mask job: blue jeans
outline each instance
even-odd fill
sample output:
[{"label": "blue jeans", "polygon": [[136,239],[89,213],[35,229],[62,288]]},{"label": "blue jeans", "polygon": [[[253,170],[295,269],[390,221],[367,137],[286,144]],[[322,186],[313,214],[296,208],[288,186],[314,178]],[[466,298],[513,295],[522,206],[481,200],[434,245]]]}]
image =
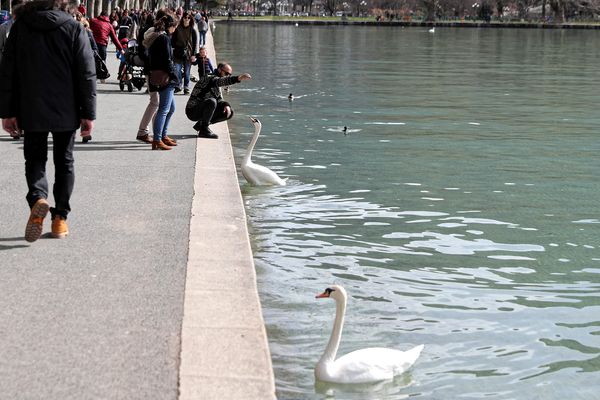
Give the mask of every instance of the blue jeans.
[{"label": "blue jeans", "polygon": [[[183,87],[185,88],[189,88],[190,78],[190,73],[191,65],[189,61],[184,61],[183,64],[174,63],[178,80],[178,85],[181,89],[183,82]],[[183,71],[183,78],[182,75],[182,69]]]},{"label": "blue jeans", "polygon": [[168,128],[169,122],[175,110],[174,92],[174,88],[169,85],[159,91],[159,104],[153,125],[153,141],[161,141],[168,133]]}]

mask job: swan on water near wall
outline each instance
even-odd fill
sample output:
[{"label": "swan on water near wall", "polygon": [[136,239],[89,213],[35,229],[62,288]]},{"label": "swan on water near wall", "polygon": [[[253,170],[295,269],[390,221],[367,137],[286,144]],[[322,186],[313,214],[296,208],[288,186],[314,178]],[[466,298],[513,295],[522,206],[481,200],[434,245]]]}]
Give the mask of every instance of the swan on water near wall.
[{"label": "swan on water near wall", "polygon": [[262,125],[258,119],[254,118],[250,118],[255,127],[255,132],[247,149],[246,155],[244,157],[241,166],[241,171],[243,176],[250,184],[258,186],[269,185],[276,185],[285,186],[287,181],[278,176],[275,172],[264,166],[253,163],[251,159],[252,153],[261,131]]},{"label": "swan on water near wall", "polygon": [[315,377],[320,381],[345,384],[372,383],[388,380],[392,380],[394,376],[404,373],[416,362],[424,346],[420,345],[406,351],[402,351],[386,348],[367,348],[351,352],[335,360],[339,346],[343,328],[347,297],[345,289],[337,284],[328,288],[315,298],[333,298],[336,303],[336,314],[332,333],[326,348],[315,368]]}]

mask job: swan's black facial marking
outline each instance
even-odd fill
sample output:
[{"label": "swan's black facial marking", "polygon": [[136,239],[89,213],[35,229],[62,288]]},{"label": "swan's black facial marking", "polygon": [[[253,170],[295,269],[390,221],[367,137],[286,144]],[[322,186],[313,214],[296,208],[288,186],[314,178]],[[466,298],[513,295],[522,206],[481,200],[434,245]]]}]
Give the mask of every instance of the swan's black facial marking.
[{"label": "swan's black facial marking", "polygon": [[331,293],[335,291],[335,289],[329,288],[328,287],[325,291],[325,292],[329,298],[331,295]]}]

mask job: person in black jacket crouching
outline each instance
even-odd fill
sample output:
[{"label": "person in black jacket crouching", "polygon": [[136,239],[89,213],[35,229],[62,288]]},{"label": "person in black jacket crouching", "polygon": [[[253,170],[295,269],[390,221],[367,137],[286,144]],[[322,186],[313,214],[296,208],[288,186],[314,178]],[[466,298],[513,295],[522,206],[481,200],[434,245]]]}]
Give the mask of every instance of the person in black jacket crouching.
[{"label": "person in black jacket crouching", "polygon": [[233,110],[230,104],[224,101],[221,94],[220,87],[227,86],[251,79],[250,75],[246,73],[238,76],[232,76],[232,67],[226,63],[220,63],[215,71],[215,75],[209,75],[201,76],[199,80],[196,84],[186,105],[186,116],[192,121],[197,121],[193,128],[198,132],[198,136],[206,138],[217,139],[218,135],[213,132],[209,129],[209,125],[230,119],[233,115]]},{"label": "person in black jacket crouching", "polygon": [[[31,210],[25,233],[25,239],[30,242],[37,240],[43,231],[43,221],[49,210],[52,216],[51,236],[63,239],[69,232],[66,221],[70,209],[70,199],[74,184],[74,168],[73,151],[76,130],[81,126],[81,136],[90,137],[96,115],[96,79],[94,58],[86,31],[66,10],[77,5],[63,0],[34,0],[18,8],[19,15],[11,30],[0,66],[0,116],[4,130],[12,134],[21,130],[25,131],[24,142],[25,173],[28,187],[27,200]],[[48,184],[45,173],[48,148],[48,132],[53,134],[53,156],[55,167],[55,179],[53,189],[55,207],[50,208],[48,201]]]}]

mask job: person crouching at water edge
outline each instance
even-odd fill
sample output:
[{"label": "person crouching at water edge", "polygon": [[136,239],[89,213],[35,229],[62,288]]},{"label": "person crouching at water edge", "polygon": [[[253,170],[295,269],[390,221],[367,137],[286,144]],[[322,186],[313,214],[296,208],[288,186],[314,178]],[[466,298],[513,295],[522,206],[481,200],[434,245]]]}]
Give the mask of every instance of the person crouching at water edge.
[{"label": "person crouching at water edge", "polygon": [[232,67],[226,63],[219,63],[214,75],[206,75],[201,77],[194,87],[186,106],[186,115],[192,121],[197,121],[193,128],[198,132],[199,137],[215,139],[219,137],[209,129],[209,125],[231,119],[233,115],[233,110],[231,106],[228,102],[224,101],[221,94],[220,87],[232,85],[242,81],[252,79],[250,75],[246,73],[238,76],[232,76]]}]

